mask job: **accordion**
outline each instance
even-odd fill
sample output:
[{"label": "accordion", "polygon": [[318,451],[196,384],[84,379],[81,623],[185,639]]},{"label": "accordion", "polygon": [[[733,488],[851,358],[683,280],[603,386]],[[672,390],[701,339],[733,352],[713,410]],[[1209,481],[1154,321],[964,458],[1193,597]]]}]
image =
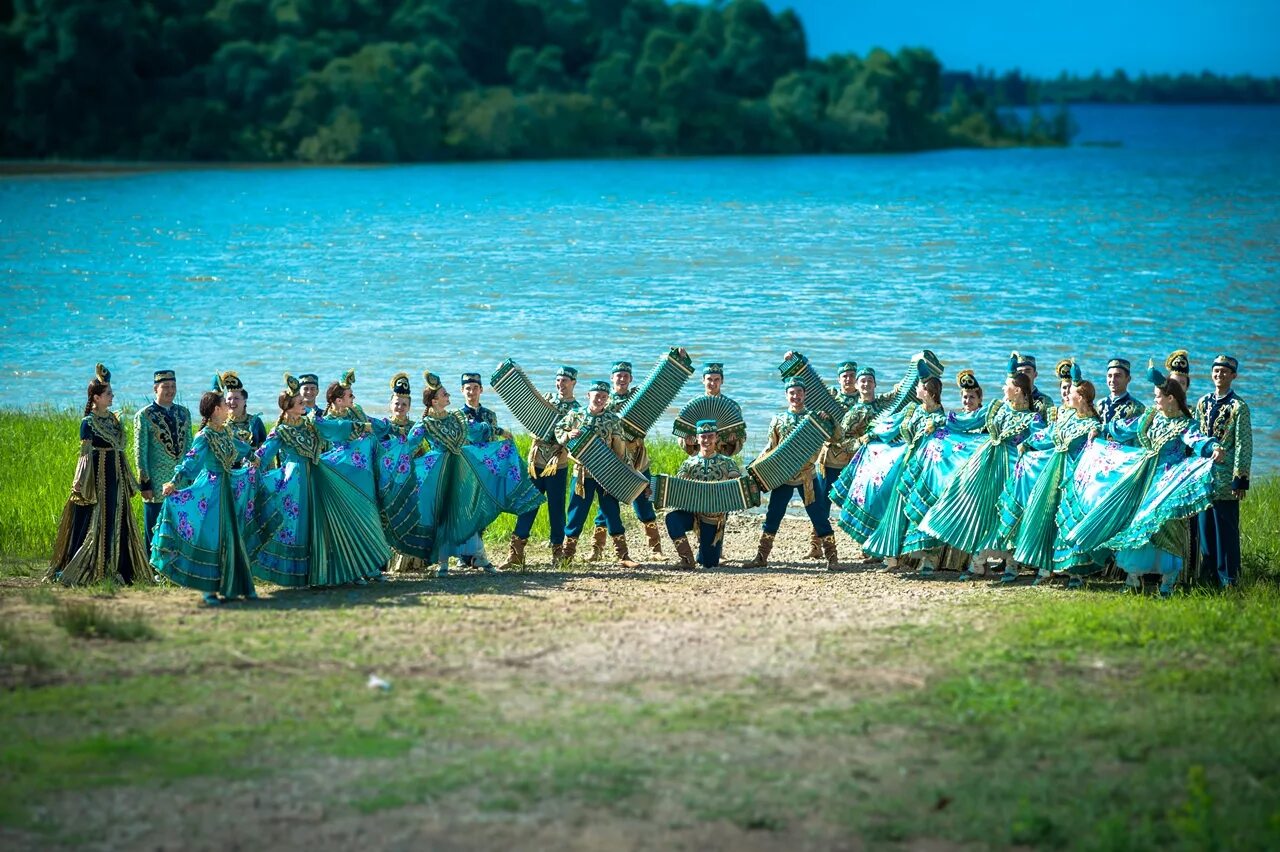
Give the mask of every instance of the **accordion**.
[{"label": "accordion", "polygon": [[624,431],[629,439],[634,440],[645,435],[670,404],[693,372],[692,364],[688,356],[674,347],[656,363],[636,393],[619,412]]},{"label": "accordion", "polygon": [[898,413],[915,400],[915,391],[920,379],[917,365],[919,361],[925,361],[936,375],[941,375],[944,368],[943,364],[931,350],[923,350],[911,357],[907,371],[899,384],[897,392],[887,408],[880,412],[881,416]]},{"label": "accordion", "polygon": [[830,392],[808,359],[803,354],[794,353],[778,367],[783,379],[798,377],[805,387],[805,404],[810,410],[827,412],[831,417],[833,423],[840,423],[847,410]]},{"label": "accordion", "polygon": [[508,358],[500,364],[490,378],[490,384],[506,404],[517,421],[536,438],[546,441],[554,440],[553,435],[554,426],[560,417],[559,409],[539,393],[520,366]]},{"label": "accordion", "polygon": [[648,478],[638,472],[618,456],[600,437],[593,429],[584,429],[577,437],[569,440],[566,445],[572,458],[611,496],[623,503],[629,503],[635,500],[649,484]]},{"label": "accordion", "polygon": [[761,501],[760,492],[754,480],[749,476],[713,482],[693,480],[661,474],[651,478],[655,508],[684,510],[704,514],[721,514],[759,506]]},{"label": "accordion", "polygon": [[687,403],[679,412],[673,425],[673,434],[692,437],[696,435],[696,425],[699,420],[708,419],[716,420],[719,433],[738,431],[745,434],[745,424],[740,406],[729,397],[702,395]]},{"label": "accordion", "polygon": [[832,433],[831,428],[813,414],[809,414],[774,448],[763,453],[748,466],[747,471],[762,491],[769,491],[790,481],[808,464],[812,462]]}]

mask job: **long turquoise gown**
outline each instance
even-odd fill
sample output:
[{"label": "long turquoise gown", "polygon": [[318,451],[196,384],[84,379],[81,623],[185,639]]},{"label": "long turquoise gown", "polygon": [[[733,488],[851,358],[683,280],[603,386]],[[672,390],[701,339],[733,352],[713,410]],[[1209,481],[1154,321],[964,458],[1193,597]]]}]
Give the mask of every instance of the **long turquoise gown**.
[{"label": "long turquoise gown", "polygon": [[936,430],[924,440],[902,472],[901,488],[905,496],[904,510],[909,521],[901,550],[903,555],[909,555],[939,547],[942,543],[920,530],[918,526],[950,481],[979,448],[985,434],[989,405],[985,404],[973,411],[948,412],[945,426]]},{"label": "long turquoise gown", "polygon": [[423,522],[418,509],[418,482],[415,472],[415,458],[420,454],[423,447],[421,435],[413,435],[417,424],[406,417],[400,419],[370,420],[375,439],[373,444],[375,480],[384,531],[391,546],[399,554],[424,559],[431,553],[433,545],[433,532],[429,525]]},{"label": "long turquoise gown", "polygon": [[894,463],[896,470],[886,478],[895,482],[889,500],[875,529],[862,545],[864,554],[885,559],[897,558],[903,554],[903,545],[911,524],[906,512],[909,486],[904,473],[917,456],[917,448],[936,431],[942,429],[947,421],[947,412],[940,407],[933,411],[926,411],[922,406],[916,408],[902,425],[898,436],[905,444],[903,451]]},{"label": "long turquoise gown", "polygon": [[843,507],[837,524],[861,546],[874,533],[891,501],[901,469],[897,464],[904,454],[907,446],[902,434],[903,425],[916,409],[910,406],[897,414],[886,416],[873,421],[867,432],[869,439],[855,454],[830,491],[831,499]]},{"label": "long turquoise gown", "polygon": [[[260,552],[254,566],[256,577],[284,586],[335,586],[380,574],[390,555],[377,506],[372,471],[372,438],[353,440],[352,424],[346,420],[302,418],[297,424],[278,423],[257,453],[262,471],[278,458],[280,467],[261,476],[260,494],[283,519],[280,528]],[[334,444],[332,450],[322,452],[326,439]]]},{"label": "long turquoise gown", "polygon": [[[1185,519],[1209,507],[1212,497],[1212,453],[1218,444],[1195,429],[1192,418],[1180,415],[1171,418],[1154,408],[1133,419],[1110,421],[1104,430],[1110,441],[1093,443],[1090,463],[1095,487],[1085,495],[1072,493],[1073,523],[1065,532],[1066,541],[1081,549],[1114,549],[1118,566],[1130,574],[1157,570],[1168,578],[1176,578],[1188,548],[1189,532]],[[1155,551],[1161,550],[1173,558],[1162,557]]]},{"label": "long turquoise gown", "polygon": [[251,445],[235,438],[228,428],[217,429],[207,424],[195,437],[192,447],[175,471],[174,481],[179,489],[165,499],[153,534],[151,564],[157,572],[181,586],[230,598],[253,595],[253,560],[281,523],[281,516],[266,509],[259,500],[258,470],[239,465],[254,452]]},{"label": "long turquoise gown", "polygon": [[986,424],[987,436],[972,456],[946,486],[936,502],[924,516],[919,525],[921,531],[937,540],[967,553],[976,554],[985,549],[1003,549],[1006,543],[999,537],[1001,496],[1018,460],[1020,446],[1033,429],[1043,425],[1040,415],[1033,409],[1017,410],[998,400],[990,408]]},{"label": "long turquoise gown", "polygon": [[476,537],[503,512],[519,515],[537,508],[546,499],[528,478],[523,462],[512,440],[506,436],[496,440],[490,424],[484,422],[468,423],[460,412],[454,411],[441,416],[428,415],[409,433],[408,442],[420,444],[425,440],[429,450],[414,461],[414,474],[417,480],[417,508],[422,527],[430,531],[431,549],[423,557],[435,562],[453,555],[469,554],[476,550]]},{"label": "long turquoise gown", "polygon": [[1034,476],[1024,475],[1021,482],[1017,470],[1014,476],[1017,486],[1008,487],[1002,496],[1000,537],[1011,542],[1015,561],[1035,568],[1040,577],[1050,576],[1054,570],[1067,571],[1076,566],[1095,563],[1095,555],[1070,546],[1063,541],[1056,521],[1064,485],[1073,477],[1076,466],[1093,430],[1102,428],[1097,416],[1081,417],[1072,409],[1063,408],[1049,427],[1033,434],[1026,442],[1029,449],[1019,461],[1019,469],[1029,459],[1026,469],[1035,468]]}]

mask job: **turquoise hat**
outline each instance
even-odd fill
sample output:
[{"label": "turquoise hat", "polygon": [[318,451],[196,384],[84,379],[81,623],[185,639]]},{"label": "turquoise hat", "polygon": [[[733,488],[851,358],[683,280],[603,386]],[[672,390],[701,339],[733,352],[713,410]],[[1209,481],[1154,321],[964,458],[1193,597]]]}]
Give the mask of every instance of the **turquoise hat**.
[{"label": "turquoise hat", "polygon": [[860,378],[864,376],[868,376],[874,380],[877,378],[875,370],[869,366],[864,366],[857,370],[857,377]]},{"label": "turquoise hat", "polygon": [[1217,356],[1211,364],[1211,368],[1220,366],[1229,368],[1234,373],[1238,373],[1238,359],[1224,354]]},{"label": "turquoise hat", "polygon": [[576,381],[578,377],[578,370],[573,367],[565,365],[561,365],[556,372],[557,377],[563,376],[571,380]]},{"label": "turquoise hat", "polygon": [[484,385],[483,384],[480,373],[474,372],[465,372],[461,374],[461,386],[464,387],[470,384]]},{"label": "turquoise hat", "polygon": [[839,363],[837,367],[837,376],[847,372],[857,372],[857,363],[852,360],[846,360]]},{"label": "turquoise hat", "polygon": [[702,373],[703,376],[712,375],[714,374],[723,377],[724,373],[722,362],[709,362],[704,365]]},{"label": "turquoise hat", "polygon": [[1154,366],[1153,360],[1149,360],[1147,374],[1148,381],[1155,386],[1160,387],[1166,384],[1168,377]]},{"label": "turquoise hat", "polygon": [[1107,363],[1107,369],[1117,368],[1122,370],[1127,374],[1131,375],[1131,364],[1129,360],[1117,357],[1113,357]]},{"label": "turquoise hat", "polygon": [[698,435],[707,434],[713,434],[718,433],[718,422],[713,419],[704,419],[696,421],[696,431]]},{"label": "turquoise hat", "polygon": [[789,390],[795,388],[805,389],[805,384],[797,375],[784,380],[784,390]]},{"label": "turquoise hat", "polygon": [[1035,370],[1037,365],[1035,356],[1025,354],[1015,353],[1017,356],[1017,368],[1030,367]]},{"label": "turquoise hat", "polygon": [[611,392],[611,386],[609,382],[605,380],[597,380],[592,382],[588,389],[588,392],[602,392],[607,394]]},{"label": "turquoise hat", "polygon": [[631,362],[623,360],[619,361],[615,362],[611,370],[611,373],[617,373],[624,372],[631,375],[633,371]]}]

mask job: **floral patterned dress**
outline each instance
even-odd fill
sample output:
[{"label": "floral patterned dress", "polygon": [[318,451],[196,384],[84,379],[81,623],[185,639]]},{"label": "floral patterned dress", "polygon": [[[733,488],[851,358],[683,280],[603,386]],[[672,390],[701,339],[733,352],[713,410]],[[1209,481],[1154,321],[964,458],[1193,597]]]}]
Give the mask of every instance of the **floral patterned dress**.
[{"label": "floral patterned dress", "polygon": [[176,470],[173,481],[179,489],[164,500],[152,540],[151,563],[155,570],[178,585],[207,593],[218,593],[229,599],[253,593],[252,567],[254,558],[279,527],[280,517],[267,511],[259,501],[257,468],[241,465],[252,452],[252,446],[235,438],[228,427],[219,429],[207,424],[196,436],[192,446]]}]

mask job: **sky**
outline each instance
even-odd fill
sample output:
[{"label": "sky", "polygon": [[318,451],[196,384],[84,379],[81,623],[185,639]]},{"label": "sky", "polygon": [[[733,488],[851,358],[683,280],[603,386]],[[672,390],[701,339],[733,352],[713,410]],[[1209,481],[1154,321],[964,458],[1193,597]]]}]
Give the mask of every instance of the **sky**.
[{"label": "sky", "polygon": [[834,52],[866,53],[871,47],[929,46],[949,70],[974,70],[980,66],[1000,72],[1016,68],[1035,76],[1055,76],[1062,70],[1083,75],[1122,68],[1131,74],[1211,71],[1230,74],[1280,75],[1280,0],[974,0],[765,0],[774,9],[794,8],[804,23],[811,55],[824,56]]}]

